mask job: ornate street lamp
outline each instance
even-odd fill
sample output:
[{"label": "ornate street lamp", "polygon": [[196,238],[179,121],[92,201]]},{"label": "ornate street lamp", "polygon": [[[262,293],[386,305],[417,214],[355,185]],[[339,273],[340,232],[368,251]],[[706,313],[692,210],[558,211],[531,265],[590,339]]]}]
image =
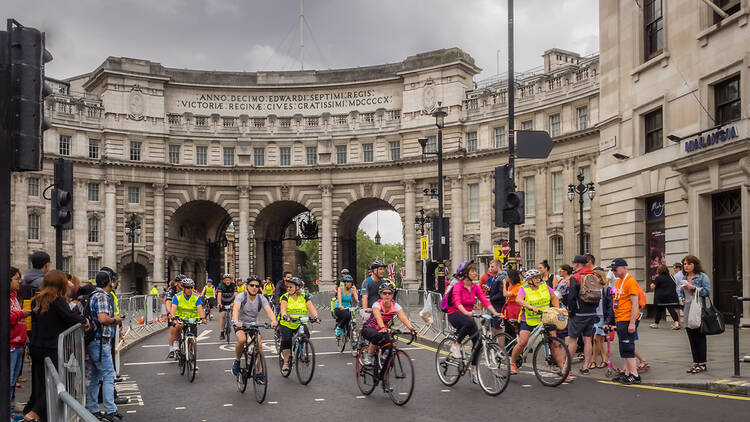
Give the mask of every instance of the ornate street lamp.
[{"label": "ornate street lamp", "polygon": [[135,287],[136,274],[135,269],[135,256],[134,245],[136,238],[140,236],[142,231],[139,222],[138,217],[134,214],[132,214],[129,220],[126,222],[124,230],[125,233],[128,237],[128,239],[131,244],[131,283],[133,283]]},{"label": "ornate street lamp", "polygon": [[583,211],[584,195],[588,195],[589,199],[592,201],[596,194],[594,184],[595,183],[591,182],[583,184],[584,176],[582,171],[577,175],[578,185],[569,184],[568,189],[568,198],[572,203],[577,193],[579,197],[579,226],[580,230],[579,237],[579,243],[580,255],[584,255],[584,228]]}]

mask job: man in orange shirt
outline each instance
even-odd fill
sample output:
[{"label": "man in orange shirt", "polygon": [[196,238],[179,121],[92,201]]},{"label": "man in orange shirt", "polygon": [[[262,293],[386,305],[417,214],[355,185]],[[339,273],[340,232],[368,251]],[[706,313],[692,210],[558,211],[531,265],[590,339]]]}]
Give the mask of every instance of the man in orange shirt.
[{"label": "man in orange shirt", "polygon": [[615,258],[609,267],[617,278],[615,282],[615,290],[612,304],[616,322],[616,331],[618,336],[620,356],[623,360],[623,374],[612,380],[625,384],[640,384],[641,380],[637,370],[635,351],[635,341],[637,330],[637,322],[640,311],[638,300],[639,289],[637,281],[629,274],[626,261],[622,258]]}]

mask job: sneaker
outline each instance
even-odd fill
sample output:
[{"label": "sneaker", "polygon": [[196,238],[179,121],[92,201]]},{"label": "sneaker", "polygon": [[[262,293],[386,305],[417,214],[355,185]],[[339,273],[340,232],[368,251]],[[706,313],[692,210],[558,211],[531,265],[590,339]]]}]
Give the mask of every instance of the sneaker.
[{"label": "sneaker", "polygon": [[115,383],[119,383],[123,381],[124,380],[122,376],[121,375],[117,375],[114,381]]},{"label": "sneaker", "polygon": [[628,378],[629,384],[631,384],[640,385],[642,382],[641,378],[642,377],[638,376],[629,375]]},{"label": "sneaker", "polygon": [[265,384],[265,377],[264,373],[257,373],[255,377],[256,382],[260,384]]},{"label": "sneaker", "polygon": [[518,373],[518,368],[516,364],[511,364],[510,373],[512,375],[517,375]]},{"label": "sneaker", "polygon": [[451,355],[456,359],[461,359],[461,350],[460,346],[453,344],[450,349]]},{"label": "sneaker", "polygon": [[129,402],[129,398],[127,397],[117,397],[114,399],[114,403],[117,405],[121,405],[126,404]]},{"label": "sneaker", "polygon": [[239,360],[234,360],[231,371],[234,376],[238,376],[239,372],[240,362]]},{"label": "sneaker", "polygon": [[105,414],[102,418],[103,421],[114,422],[122,422],[122,415],[116,412],[113,413]]},{"label": "sneaker", "polygon": [[96,411],[98,412],[91,412],[92,415],[99,420],[102,420],[105,414],[101,411]]},{"label": "sneaker", "polygon": [[225,338],[225,333],[222,331],[220,334],[220,340],[224,340]]},{"label": "sneaker", "polygon": [[169,351],[167,358],[170,359],[174,359],[175,357],[175,352],[176,351],[173,350]]},{"label": "sneaker", "polygon": [[336,327],[335,332],[337,337],[341,336],[342,332],[342,331],[340,327]]},{"label": "sneaker", "polygon": [[284,362],[282,366],[282,371],[284,372],[288,372],[290,371],[290,367],[288,362]]},{"label": "sneaker", "polygon": [[624,377],[625,379],[625,374],[620,374],[611,379],[612,382],[621,382]]},{"label": "sneaker", "polygon": [[478,384],[478,374],[476,369],[472,369],[470,370],[471,374],[471,382],[474,384]]},{"label": "sneaker", "polygon": [[362,362],[364,366],[369,366],[373,364],[374,360],[374,356],[373,356],[368,353],[363,353],[363,362]]}]

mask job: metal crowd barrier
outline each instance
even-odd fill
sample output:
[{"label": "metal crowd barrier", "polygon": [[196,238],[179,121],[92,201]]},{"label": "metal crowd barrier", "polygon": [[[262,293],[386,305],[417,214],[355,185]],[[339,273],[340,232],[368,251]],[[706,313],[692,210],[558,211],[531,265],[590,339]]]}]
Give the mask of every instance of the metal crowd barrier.
[{"label": "metal crowd barrier", "polygon": [[81,421],[90,422],[96,422],[99,420],[86,409],[82,401],[78,400],[66,390],[66,387],[56,369],[51,359],[47,356],[44,360],[45,368],[45,389],[47,404],[48,420],[58,422],[58,421],[73,422]]},{"label": "metal crowd barrier", "polygon": [[57,351],[58,349],[58,365],[57,372],[64,385],[66,391],[77,401],[85,404],[86,392],[85,359],[84,329],[81,324],[76,324],[58,335]]}]

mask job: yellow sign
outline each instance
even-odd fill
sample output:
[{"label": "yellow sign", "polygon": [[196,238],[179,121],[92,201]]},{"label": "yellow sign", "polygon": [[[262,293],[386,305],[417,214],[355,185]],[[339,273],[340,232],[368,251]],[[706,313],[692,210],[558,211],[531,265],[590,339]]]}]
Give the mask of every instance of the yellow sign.
[{"label": "yellow sign", "polygon": [[494,245],[493,247],[493,251],[494,259],[501,261],[502,261],[503,257],[500,245]]},{"label": "yellow sign", "polygon": [[429,253],[429,245],[428,236],[422,236],[421,239],[421,259],[425,260],[428,259]]}]

